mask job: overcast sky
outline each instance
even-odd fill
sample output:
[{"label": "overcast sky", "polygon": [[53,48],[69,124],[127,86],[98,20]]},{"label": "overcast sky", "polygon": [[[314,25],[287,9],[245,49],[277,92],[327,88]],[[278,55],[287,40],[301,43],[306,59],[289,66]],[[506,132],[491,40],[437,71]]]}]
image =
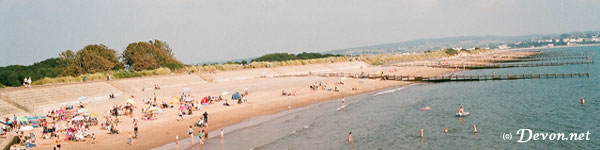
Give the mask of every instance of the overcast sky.
[{"label": "overcast sky", "polygon": [[353,0],[216,0],[212,1],[198,0],[99,0],[83,1],[79,0],[67,1],[0,0],[0,66],[15,64],[28,65],[52,57],[57,57],[58,53],[67,49],[78,50],[89,44],[103,44],[120,52],[131,42],[159,39],[167,42],[173,50],[177,58],[187,63],[228,60],[240,58],[254,57],[273,52],[314,52],[426,38],[449,37],[475,35],[517,35],[596,30],[600,30],[600,0],[485,0],[478,1],[464,0],[424,0],[404,1],[370,0],[359,1]]}]

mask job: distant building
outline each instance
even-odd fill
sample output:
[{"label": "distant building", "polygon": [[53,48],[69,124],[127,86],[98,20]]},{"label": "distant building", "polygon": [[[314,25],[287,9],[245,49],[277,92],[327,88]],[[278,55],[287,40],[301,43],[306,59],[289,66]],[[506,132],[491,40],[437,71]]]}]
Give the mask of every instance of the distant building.
[{"label": "distant building", "polygon": [[509,49],[510,47],[506,44],[505,44],[498,46],[497,50],[498,49],[500,50],[505,49]]}]

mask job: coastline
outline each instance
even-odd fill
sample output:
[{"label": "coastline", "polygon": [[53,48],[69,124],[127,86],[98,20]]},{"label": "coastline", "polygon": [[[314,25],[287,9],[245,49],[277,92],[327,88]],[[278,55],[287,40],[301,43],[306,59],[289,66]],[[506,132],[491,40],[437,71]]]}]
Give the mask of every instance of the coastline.
[{"label": "coastline", "polygon": [[[162,149],[161,147],[176,141],[175,137],[182,139],[188,138],[187,129],[197,121],[205,110],[209,115],[209,125],[205,130],[211,135],[215,135],[214,131],[240,123],[258,116],[273,114],[288,110],[288,106],[295,108],[300,108],[316,104],[321,104],[345,97],[352,97],[405,86],[414,83],[403,81],[387,81],[368,79],[363,79],[332,77],[313,77],[260,78],[256,76],[283,74],[290,72],[308,72],[314,70],[323,70],[327,72],[338,72],[373,73],[381,71],[386,73],[399,74],[411,74],[434,76],[459,71],[459,69],[445,68],[434,68],[415,66],[394,67],[388,66],[370,66],[363,62],[346,62],[342,63],[334,63],[293,66],[244,70],[227,71],[208,74],[198,74],[146,77],[122,80],[110,81],[112,85],[123,91],[122,95],[116,98],[103,101],[90,102],[86,107],[91,112],[104,112],[112,106],[126,103],[125,101],[135,95],[134,101],[144,107],[142,99],[150,97],[155,93],[158,98],[157,102],[166,101],[177,95],[181,95],[181,89],[192,89],[190,94],[198,99],[208,95],[213,96],[226,91],[236,92],[245,89],[249,89],[248,102],[244,104],[233,104],[229,107],[223,106],[221,102],[206,106],[190,115],[184,115],[184,121],[177,121],[178,117],[176,109],[165,109],[163,114],[158,115],[158,119],[149,121],[145,120],[140,123],[139,137],[135,139],[132,145],[127,144],[128,134],[133,134],[133,118],[142,118],[141,109],[135,109],[132,116],[125,116],[119,117],[120,122],[118,127],[122,134],[110,134],[96,126],[91,128],[91,132],[96,134],[98,144],[91,144],[90,140],[83,142],[66,142],[62,145],[64,149],[111,149],[115,148],[124,149]],[[331,84],[345,82],[340,87],[340,92],[321,89],[317,90],[309,89],[309,85],[320,82]],[[44,149],[51,148],[55,143],[50,140],[40,141],[36,149]],[[282,91],[297,91],[298,95],[294,96],[281,96]],[[154,84],[160,84],[164,89],[149,89]],[[201,77],[211,78],[212,82],[201,81]],[[194,133],[199,132],[200,128],[194,127]],[[105,119],[99,117],[99,121],[105,121]],[[149,90],[140,90],[145,87]]]},{"label": "coastline", "polygon": [[[293,134],[298,130],[309,127],[307,125],[295,123],[297,124],[296,128],[290,128],[288,123],[292,120],[298,120],[300,115],[310,116],[311,120],[324,114],[305,114],[308,110],[323,109],[324,105],[332,105],[336,107],[335,111],[339,110],[338,103],[340,99],[332,99],[321,101],[304,106],[295,108],[288,110],[284,110],[270,114],[261,115],[252,117],[232,125],[221,127],[224,131],[225,137],[230,138],[230,134],[234,134],[238,132],[243,132],[246,130],[251,130],[255,128],[260,128],[266,124],[282,120],[287,123],[287,127],[274,126],[284,128],[276,131],[284,130],[286,133],[273,133],[273,128],[269,127],[269,133],[262,132],[260,136],[269,138],[268,142],[258,142],[254,141],[250,143],[237,142],[233,145],[256,145],[258,146],[242,147],[236,146],[236,149],[252,149],[269,143],[285,136]],[[198,144],[197,142],[193,145],[189,145],[190,138],[186,138],[179,141],[179,145],[173,142],[158,147],[152,148],[152,150],[173,149],[213,149],[217,146],[222,146],[223,141],[220,137],[220,130],[214,130],[208,133],[208,139],[206,139],[204,145]],[[364,100],[360,98],[368,96],[374,96],[391,93],[416,85],[423,84],[421,83],[409,83],[407,84],[374,90],[345,97],[347,106],[348,105]],[[226,141],[236,141],[236,139],[244,138],[248,138],[252,135],[243,135],[249,137],[243,137],[233,136],[234,140],[229,139]],[[198,137],[194,137],[194,141],[198,141]],[[216,145],[220,139],[221,145]],[[262,137],[260,141],[265,141]],[[327,112],[332,110],[323,110]],[[307,112],[310,113],[316,113],[314,112]]]},{"label": "coastline", "polygon": [[[136,139],[133,145],[126,144],[128,134],[132,134],[132,117],[119,117],[123,121],[119,127],[122,133],[117,135],[103,134],[106,130],[92,129],[97,135],[97,144],[88,144],[91,142],[67,142],[63,145],[64,149],[110,149],[115,147],[125,149],[153,149],[174,142],[177,135],[180,140],[190,136],[186,134],[188,126],[194,124],[205,110],[209,113],[209,127],[205,129],[210,132],[228,126],[236,124],[253,117],[276,113],[287,110],[288,104],[295,108],[302,107],[314,104],[375,91],[409,84],[409,82],[399,81],[385,81],[366,79],[348,79],[325,77],[292,77],[290,78],[254,78],[234,81],[210,82],[205,84],[189,85],[193,89],[192,95],[206,95],[212,93],[220,93],[224,91],[235,91],[246,87],[250,89],[249,100],[248,104],[235,104],[230,107],[221,106],[220,103],[203,107],[203,110],[195,111],[193,115],[186,115],[184,121],[177,121],[177,112],[172,109],[165,109],[165,113],[160,115],[158,120],[148,121],[142,121],[140,125],[140,136]],[[370,67],[368,68],[352,68],[356,70],[361,70],[367,72],[373,72],[377,70],[388,71],[392,69],[399,69],[398,73],[408,72],[433,75],[449,73],[455,69],[447,69],[420,67]],[[133,93],[124,94],[120,97],[107,101],[91,102],[88,109],[93,112],[102,112],[114,104],[121,103],[131,94],[137,97],[148,97],[152,96],[152,91],[141,92],[133,90]],[[337,92],[322,90],[314,91],[307,87],[314,82],[333,83],[342,81],[347,84],[340,86],[343,91]],[[174,95],[180,94],[181,87],[177,86],[155,91],[160,99],[166,99]],[[298,91],[298,96],[280,96],[282,89]],[[50,140],[40,144],[36,149],[50,148],[53,144]],[[136,108],[134,117],[139,117],[140,112]],[[239,75],[241,71],[233,71],[227,73]],[[224,74],[220,74],[221,78],[231,78]],[[353,87],[358,87],[357,91],[349,90]],[[198,132],[199,128],[194,128],[194,133]],[[302,66],[311,69],[315,66]],[[289,70],[298,70],[290,66]],[[129,82],[137,82],[134,80],[125,80]],[[286,68],[278,68],[285,71]],[[249,70],[253,71],[263,71],[259,70]],[[345,64],[352,65],[350,62]]]},{"label": "coastline", "polygon": [[598,44],[590,44],[574,45],[557,46],[549,47],[546,46],[544,47],[525,48],[515,48],[505,49],[503,50],[512,51],[525,50],[546,49],[562,48],[579,47],[585,47],[596,46],[600,46],[600,43],[596,43]]}]

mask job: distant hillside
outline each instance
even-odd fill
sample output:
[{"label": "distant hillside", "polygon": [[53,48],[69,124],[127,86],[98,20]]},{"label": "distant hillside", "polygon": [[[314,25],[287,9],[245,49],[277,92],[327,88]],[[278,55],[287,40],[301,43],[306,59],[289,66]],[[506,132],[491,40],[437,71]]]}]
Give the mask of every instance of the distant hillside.
[{"label": "distant hillside", "polygon": [[325,53],[349,55],[366,54],[398,53],[411,52],[422,52],[428,50],[436,50],[456,47],[467,48],[481,47],[494,48],[504,44],[510,45],[516,43],[529,42],[542,39],[554,39],[578,37],[587,38],[597,37],[600,32],[596,31],[588,31],[584,32],[577,32],[554,34],[545,34],[541,35],[539,34],[516,36],[473,36],[453,37],[441,38],[421,39],[401,42],[381,44],[365,46],[353,48],[332,50],[324,52]]}]

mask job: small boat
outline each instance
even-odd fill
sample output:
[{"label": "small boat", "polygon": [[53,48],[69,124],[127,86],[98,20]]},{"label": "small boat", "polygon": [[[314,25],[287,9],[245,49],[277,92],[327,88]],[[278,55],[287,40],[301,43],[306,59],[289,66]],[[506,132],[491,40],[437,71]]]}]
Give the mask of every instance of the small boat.
[{"label": "small boat", "polygon": [[469,115],[469,112],[465,112],[463,113],[456,113],[456,116],[459,117],[464,117]]}]

